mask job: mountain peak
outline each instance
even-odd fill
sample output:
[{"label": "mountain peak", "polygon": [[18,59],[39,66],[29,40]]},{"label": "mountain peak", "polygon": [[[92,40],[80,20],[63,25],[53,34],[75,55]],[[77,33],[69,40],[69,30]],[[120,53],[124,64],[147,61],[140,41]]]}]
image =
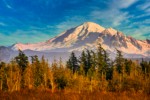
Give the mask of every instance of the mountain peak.
[{"label": "mountain peak", "polygon": [[105,28],[96,23],[92,22],[86,22],[81,25],[84,29],[88,29],[87,30],[92,32],[93,30],[95,33],[96,30],[100,32],[103,32],[101,31],[105,30]]},{"label": "mountain peak", "polygon": [[90,25],[94,24],[99,25],[97,23],[91,22],[84,22],[83,25]]},{"label": "mountain peak", "polygon": [[117,30],[114,29],[110,27],[110,28],[105,29],[104,33],[107,33],[113,35],[117,34]]},{"label": "mountain peak", "polygon": [[92,22],[86,22],[81,25],[85,26],[101,26],[99,24]]}]

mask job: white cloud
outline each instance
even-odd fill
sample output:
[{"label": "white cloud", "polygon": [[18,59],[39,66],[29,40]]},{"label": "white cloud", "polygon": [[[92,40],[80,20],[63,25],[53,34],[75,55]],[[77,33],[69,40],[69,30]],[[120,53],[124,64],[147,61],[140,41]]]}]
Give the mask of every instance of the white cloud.
[{"label": "white cloud", "polygon": [[148,0],[146,0],[145,3],[142,4],[137,6],[137,8],[146,12],[149,12],[150,14],[150,1]]},{"label": "white cloud", "polygon": [[[127,33],[128,35],[133,36],[134,38],[136,38],[136,39],[143,39],[144,40],[144,39],[150,39],[150,33],[148,33],[149,32],[150,26],[140,25],[139,28],[130,28],[131,29],[125,30],[125,33]],[[146,34],[147,34],[147,35]],[[146,35],[146,36],[145,35]]]},{"label": "white cloud", "polygon": [[0,26],[6,26],[6,24],[2,22],[0,22]]},{"label": "white cloud", "polygon": [[147,10],[146,8],[146,12],[149,13],[150,13],[150,6]]},{"label": "white cloud", "polygon": [[150,24],[150,19],[146,19],[144,20],[139,22],[135,22],[131,24],[134,26],[137,25],[139,26],[140,25]]},{"label": "white cloud", "polygon": [[135,18],[140,18],[150,16],[150,13],[146,13],[136,16],[132,16]]},{"label": "white cloud", "polygon": [[[144,21],[139,21],[131,23],[130,20],[130,18],[135,18],[133,19],[138,18],[145,17],[150,15],[149,13],[147,13],[137,16],[130,15],[127,11],[123,11],[121,10],[129,7],[134,4],[134,3],[138,1],[139,0],[117,0],[119,1],[114,0],[108,4],[108,8],[104,10],[97,9],[92,11],[90,15],[90,16],[96,20],[101,21],[107,25],[118,28],[119,28],[121,32],[122,31],[128,35],[130,35],[138,39],[146,39],[146,38],[150,39],[150,35],[147,35],[150,34],[150,33],[147,32],[149,32],[150,26],[145,26],[148,24],[150,24],[150,20],[148,19],[142,20]],[[135,28],[136,25],[139,28]],[[146,10],[149,10],[146,8],[145,6]],[[124,27],[122,26],[123,24],[124,26]],[[123,27],[120,27],[121,26]]]},{"label": "white cloud", "polygon": [[0,41],[1,39],[0,45],[11,45],[18,42],[27,43],[36,43],[38,40],[38,42],[42,42],[46,40],[50,39],[51,35],[49,34],[44,33],[39,31],[33,30],[29,31],[17,30],[16,31],[10,34],[7,34],[7,35],[3,33],[0,33]]},{"label": "white cloud", "polygon": [[138,6],[140,9],[144,10],[150,7],[150,2],[145,2],[145,3]]},{"label": "white cloud", "polygon": [[118,26],[122,23],[121,22],[126,20],[127,21],[126,19],[129,17],[127,15],[129,14],[126,12],[120,12],[119,10],[113,9],[112,10],[102,11],[93,11],[91,14],[92,17],[97,20],[101,20],[105,22],[104,23],[111,25],[109,26],[115,26],[113,27]]},{"label": "white cloud", "polygon": [[80,16],[76,16],[72,17],[66,16],[65,20],[66,18],[66,20],[60,23],[55,26],[58,30],[58,32],[63,32],[61,31],[65,30],[75,27],[80,24],[85,22],[86,20],[84,17]]},{"label": "white cloud", "polygon": [[111,27],[116,27],[120,25],[123,21],[125,23],[129,22],[128,18],[131,17],[128,13],[129,12],[121,11],[121,9],[130,7],[130,6],[136,2],[138,1],[136,0],[113,0],[112,2],[110,1],[107,6],[108,6],[108,9],[103,10],[97,9],[98,10],[93,10],[90,15],[90,16],[96,20],[101,20],[108,25],[113,26]]},{"label": "white cloud", "polygon": [[8,3],[6,0],[3,0],[3,1],[5,4],[7,8],[12,9],[12,8]]},{"label": "white cloud", "polygon": [[131,6],[133,4],[139,0],[113,0],[113,1],[108,4],[112,7],[110,8],[127,8]]}]

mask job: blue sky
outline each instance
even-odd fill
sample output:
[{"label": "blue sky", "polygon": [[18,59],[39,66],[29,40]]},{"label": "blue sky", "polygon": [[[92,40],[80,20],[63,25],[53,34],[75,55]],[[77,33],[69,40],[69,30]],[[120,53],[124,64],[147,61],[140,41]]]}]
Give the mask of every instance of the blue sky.
[{"label": "blue sky", "polygon": [[97,23],[104,27],[109,28],[107,27],[112,27],[123,32],[124,34],[132,36],[135,38],[140,39],[150,39],[150,4],[149,0],[0,0],[0,45],[7,45],[5,46],[11,45],[18,42],[27,43],[34,43],[44,41],[57,35],[65,30],[76,26],[88,21]]}]

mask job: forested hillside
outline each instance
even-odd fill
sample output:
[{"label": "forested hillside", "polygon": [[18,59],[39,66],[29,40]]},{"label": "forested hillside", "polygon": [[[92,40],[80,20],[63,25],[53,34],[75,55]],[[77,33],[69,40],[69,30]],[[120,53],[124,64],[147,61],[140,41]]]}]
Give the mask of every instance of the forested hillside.
[{"label": "forested hillside", "polygon": [[[33,91],[36,95],[35,90],[40,91],[44,90],[56,95],[61,96],[57,94],[58,92],[63,93],[68,93],[68,95],[80,95],[78,94],[87,95],[91,95],[88,93],[96,93],[93,95],[98,95],[98,93],[119,93],[129,92],[134,93],[138,93],[142,94],[148,98],[150,93],[150,62],[144,61],[140,62],[136,61],[133,61],[129,59],[125,59],[122,54],[121,51],[117,50],[116,60],[112,61],[108,58],[109,54],[99,45],[96,52],[88,50],[83,51],[78,59],[73,51],[70,56],[70,57],[66,63],[62,62],[61,58],[56,60],[55,58],[51,65],[43,56],[40,60],[37,55],[31,57],[32,61],[31,64],[28,60],[28,57],[20,50],[18,56],[13,59],[10,63],[0,62],[0,87],[1,93],[0,98],[4,98],[12,95],[5,95],[7,94],[16,93],[16,92],[21,95],[20,92],[23,91],[29,93]],[[110,96],[116,97],[112,94]],[[17,98],[17,93],[16,95]]]}]

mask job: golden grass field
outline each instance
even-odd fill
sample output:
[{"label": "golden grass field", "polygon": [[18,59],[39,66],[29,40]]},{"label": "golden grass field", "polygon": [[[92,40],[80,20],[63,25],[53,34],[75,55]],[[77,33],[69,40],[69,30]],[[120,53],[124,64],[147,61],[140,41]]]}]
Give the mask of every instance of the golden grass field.
[{"label": "golden grass field", "polygon": [[141,93],[125,92],[120,93],[114,92],[89,92],[91,93],[85,92],[79,93],[73,92],[69,92],[61,90],[62,91],[56,91],[53,93],[52,94],[51,90],[41,90],[35,89],[37,90],[23,90],[10,93],[11,92],[1,92],[0,95],[0,100],[150,100],[150,95]]}]

